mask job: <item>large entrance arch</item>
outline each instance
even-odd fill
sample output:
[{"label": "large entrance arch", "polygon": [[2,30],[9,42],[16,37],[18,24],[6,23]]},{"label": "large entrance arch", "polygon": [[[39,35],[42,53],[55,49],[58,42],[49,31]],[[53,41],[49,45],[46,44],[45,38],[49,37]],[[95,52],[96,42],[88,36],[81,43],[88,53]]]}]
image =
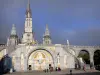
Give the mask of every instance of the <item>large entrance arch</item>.
[{"label": "large entrance arch", "polygon": [[53,62],[53,58],[50,52],[49,52],[45,50],[37,49],[39,50],[36,50],[31,53],[30,54],[28,58],[28,67],[30,67],[30,70],[43,70],[49,68],[49,65],[54,66]]}]

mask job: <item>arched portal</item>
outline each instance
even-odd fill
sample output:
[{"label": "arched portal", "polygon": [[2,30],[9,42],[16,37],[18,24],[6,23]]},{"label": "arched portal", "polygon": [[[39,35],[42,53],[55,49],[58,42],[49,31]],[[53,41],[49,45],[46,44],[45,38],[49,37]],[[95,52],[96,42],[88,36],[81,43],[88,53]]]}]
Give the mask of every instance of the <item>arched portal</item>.
[{"label": "arched portal", "polygon": [[100,65],[100,50],[96,50],[94,53],[94,65]]},{"label": "arched portal", "polygon": [[49,65],[54,66],[53,61],[53,57],[52,56],[48,51],[44,50],[36,50],[32,52],[29,56],[28,61],[28,65],[30,68],[30,70],[43,70],[49,68]]},{"label": "arched portal", "polygon": [[80,54],[77,56],[82,58],[84,63],[86,64],[90,64],[90,56],[88,51],[86,50],[82,50],[78,53]]}]

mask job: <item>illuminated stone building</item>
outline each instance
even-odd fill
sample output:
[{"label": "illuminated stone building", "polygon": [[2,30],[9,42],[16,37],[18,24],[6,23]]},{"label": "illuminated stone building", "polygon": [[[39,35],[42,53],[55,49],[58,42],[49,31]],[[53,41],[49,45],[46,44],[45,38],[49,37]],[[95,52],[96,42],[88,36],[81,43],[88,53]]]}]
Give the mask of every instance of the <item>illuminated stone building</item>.
[{"label": "illuminated stone building", "polygon": [[19,43],[19,37],[18,39],[16,28],[14,24],[13,24],[10,36],[9,37],[7,40],[7,45],[4,45],[0,46],[0,57],[1,59],[3,55],[8,54],[9,54],[9,55],[12,59],[13,65],[15,70],[18,71],[27,71],[29,68],[30,66],[31,70],[43,70],[49,68],[49,64],[50,65],[54,68],[59,67],[62,69],[73,68],[75,68],[75,62],[78,55],[80,51],[81,50],[85,49],[85,50],[89,51],[90,55],[90,62],[93,63],[93,52],[95,49],[92,45],[91,47],[87,46],[73,46],[69,45],[69,41],[67,39],[66,44],[67,45],[57,44],[52,44],[52,39],[50,35],[50,30],[49,32],[48,24],[46,25],[46,29],[44,34],[43,37],[43,42],[44,43],[40,44],[36,41],[34,37],[34,33],[32,29],[33,28],[32,23],[32,13],[30,5],[30,1],[28,0],[28,3],[25,16],[26,16],[25,21],[24,31],[23,36],[21,40],[21,43]]}]

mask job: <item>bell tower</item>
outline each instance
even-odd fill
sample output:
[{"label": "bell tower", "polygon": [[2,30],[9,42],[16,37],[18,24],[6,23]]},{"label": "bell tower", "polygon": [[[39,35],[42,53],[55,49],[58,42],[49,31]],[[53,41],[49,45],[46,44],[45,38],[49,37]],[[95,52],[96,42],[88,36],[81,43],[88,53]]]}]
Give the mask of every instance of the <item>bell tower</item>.
[{"label": "bell tower", "polygon": [[34,42],[33,34],[32,27],[32,14],[30,6],[30,0],[28,0],[28,2],[25,16],[26,17],[25,20],[24,32],[22,40],[22,43],[30,43]]}]

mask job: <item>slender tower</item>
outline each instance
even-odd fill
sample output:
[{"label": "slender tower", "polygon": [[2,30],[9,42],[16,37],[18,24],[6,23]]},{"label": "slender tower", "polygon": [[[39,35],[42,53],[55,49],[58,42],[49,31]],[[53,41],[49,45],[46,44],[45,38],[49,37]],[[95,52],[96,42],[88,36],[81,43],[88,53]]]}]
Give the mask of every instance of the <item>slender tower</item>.
[{"label": "slender tower", "polygon": [[25,23],[24,32],[22,40],[22,43],[30,43],[34,42],[33,34],[32,27],[32,14],[30,6],[30,0],[28,0],[28,3],[26,11],[26,15],[24,16],[26,16]]},{"label": "slender tower", "polygon": [[46,23],[46,28],[45,33],[43,37],[43,44],[51,44],[52,43],[49,30],[48,27],[48,25]]}]

